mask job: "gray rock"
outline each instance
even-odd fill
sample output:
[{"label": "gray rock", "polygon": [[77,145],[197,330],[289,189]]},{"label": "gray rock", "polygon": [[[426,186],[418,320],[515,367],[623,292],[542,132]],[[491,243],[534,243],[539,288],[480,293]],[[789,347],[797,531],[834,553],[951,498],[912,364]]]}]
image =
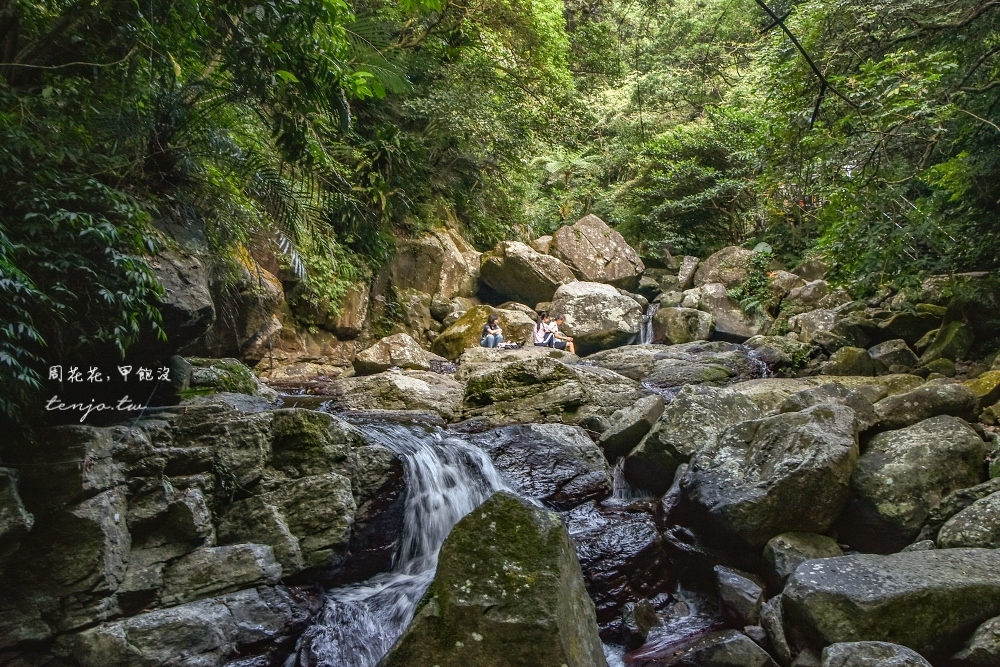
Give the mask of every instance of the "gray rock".
[{"label": "gray rock", "polygon": [[652,342],[661,342],[665,341],[671,344],[681,344],[694,341],[709,340],[715,328],[714,318],[708,313],[696,309],[666,307],[657,311],[653,317],[653,326],[654,338]]},{"label": "gray rock", "polygon": [[569,365],[577,364],[580,360],[577,356],[566,351],[553,348],[529,345],[525,347],[512,349],[486,348],[478,346],[466,349],[458,359],[458,370],[454,376],[458,381],[463,382],[476,373],[481,371],[494,369],[500,366],[528,359],[543,358],[552,358]]},{"label": "gray rock", "polygon": [[783,665],[789,665],[792,660],[792,649],[787,636],[784,621],[784,614],[780,596],[775,596],[763,604],[761,610],[761,625],[766,633],[774,654],[778,658],[778,662]]},{"label": "gray rock", "polygon": [[830,333],[842,318],[836,311],[825,309],[819,309],[797,315],[789,319],[789,330],[798,334],[800,341],[804,343],[812,343],[819,334]]},{"label": "gray rock", "polygon": [[480,276],[482,281],[500,294],[520,302],[532,304],[543,301],[551,301],[554,293],[559,286],[577,280],[569,267],[555,257],[538,253],[524,243],[508,241],[499,243],[492,251],[481,255]]},{"label": "gray rock", "polygon": [[903,646],[879,641],[865,641],[861,642],[846,642],[833,644],[825,648],[822,653],[821,667],[931,667],[930,663],[916,652]]},{"label": "gray rock", "polygon": [[821,374],[837,376],[872,376],[876,374],[876,366],[866,350],[858,347],[845,346],[838,349],[831,355],[829,360],[821,366]]},{"label": "gray rock", "polygon": [[941,321],[940,317],[927,313],[918,313],[900,312],[879,323],[879,327],[889,335],[902,339],[909,345],[915,345],[929,332],[938,328]]},{"label": "gray rock", "polygon": [[658,494],[664,493],[670,485],[677,466],[689,460],[723,430],[737,423],[763,417],[763,412],[745,397],[728,395],[723,390],[706,387],[684,386],[666,409],[650,431],[627,457],[624,468],[626,479],[634,486]]},{"label": "gray rock", "polygon": [[941,548],[956,548],[965,547],[1000,548],[1000,491],[976,501],[952,517],[943,525],[938,534],[937,545]]},{"label": "gray rock", "polygon": [[786,336],[754,336],[746,341],[744,345],[756,351],[759,358],[772,367],[790,369],[804,364],[811,355],[811,346]]},{"label": "gray rock", "polygon": [[335,473],[327,473],[286,482],[273,491],[236,502],[228,508],[220,524],[219,539],[228,542],[252,542],[271,546],[287,577],[304,568],[335,569],[344,565],[356,508],[349,478]]},{"label": "gray rock", "polygon": [[451,360],[457,359],[464,354],[481,348],[481,336],[483,328],[491,314],[497,314],[503,335],[506,341],[531,345],[534,328],[536,323],[534,315],[529,316],[521,310],[496,309],[489,306],[479,305],[470,308],[452,323],[434,339],[431,348],[434,353]]},{"label": "gray rock", "polygon": [[622,639],[627,649],[632,650],[638,648],[645,643],[651,629],[660,623],[654,607],[649,601],[644,599],[637,602],[629,602],[624,605],[621,613]]},{"label": "gray rock", "polygon": [[279,587],[274,588],[260,587],[175,607],[154,611],[94,627],[77,634],[61,637],[56,652],[72,659],[83,667],[105,667],[109,665],[128,667],[180,664],[219,667],[241,656],[275,652],[271,659],[280,660],[282,648],[286,652],[309,623],[318,606],[316,598]]},{"label": "gray rock", "polygon": [[764,601],[763,582],[755,581],[753,575],[726,567],[717,564],[714,569],[717,591],[723,610],[729,619],[738,626],[757,625],[760,619],[761,608]]},{"label": "gray rock", "polygon": [[383,372],[395,367],[410,370],[429,370],[431,357],[412,337],[405,333],[398,333],[381,339],[368,348],[358,353],[353,365],[358,375],[365,375]]},{"label": "gray rock", "polygon": [[158,281],[164,286],[164,296],[159,306],[162,317],[162,326],[173,348],[177,350],[194,341],[207,332],[215,321],[216,312],[210,289],[209,271],[204,260],[208,259],[207,244],[198,249],[194,243],[160,249],[152,266]]},{"label": "gray rock", "polygon": [[699,287],[710,283],[722,283],[727,289],[738,285],[746,279],[747,271],[747,263],[754,254],[752,250],[733,246],[728,246],[701,261],[694,276],[694,284]]},{"label": "gray rock", "polygon": [[659,395],[651,395],[641,399],[632,406],[624,408],[613,414],[609,428],[600,435],[599,444],[609,461],[613,461],[619,457],[627,454],[637,445],[656,423],[664,411],[664,401]]},{"label": "gray rock", "polygon": [[785,532],[825,532],[840,513],[848,497],[850,480],[858,455],[857,427],[853,411],[838,405],[818,405],[801,412],[782,414],[729,427],[694,457],[680,485],[686,496],[718,526],[752,544],[762,546],[772,537]]},{"label": "gray rock", "polygon": [[523,495],[540,500],[558,510],[568,510],[590,500],[599,500],[611,495],[612,485],[609,466],[599,448],[580,427],[558,424],[527,424],[502,427],[466,437],[472,442],[487,452],[497,468],[511,484]]},{"label": "gray rock", "polygon": [[170,564],[164,571],[160,601],[163,606],[171,606],[259,585],[273,585],[280,580],[282,571],[269,546],[254,544],[199,549]]},{"label": "gray rock", "polygon": [[709,283],[700,288],[701,292],[697,308],[711,315],[715,323],[714,338],[741,343],[749,338],[768,332],[774,320],[765,311],[759,311],[754,315],[748,315],[739,303],[729,295],[725,286],[720,283]]},{"label": "gray rock", "polygon": [[682,290],[688,289],[693,286],[694,277],[700,262],[699,258],[694,256],[684,256],[677,276],[678,280],[677,289]]},{"label": "gray rock", "polygon": [[830,383],[798,392],[788,397],[777,410],[782,413],[800,411],[812,406],[825,403],[844,405],[852,409],[855,413],[858,423],[859,432],[864,432],[873,426],[878,420],[872,401],[868,397],[865,392],[852,389],[840,384]]},{"label": "gray rock", "polygon": [[685,384],[720,384],[733,379],[759,376],[763,370],[760,361],[754,357],[742,346],[724,342],[695,342],[681,345],[632,345],[596,353],[586,358],[588,363],[613,370],[625,376],[663,387],[681,386]]},{"label": "gray rock", "polygon": [[843,552],[836,541],[829,537],[812,533],[790,532],[773,537],[765,546],[763,554],[768,564],[770,576],[774,583],[783,586],[786,580],[796,569],[799,565],[808,560],[827,558],[842,556]]},{"label": "gray rock", "polygon": [[734,630],[725,630],[711,633],[677,644],[669,657],[657,660],[654,664],[659,667],[777,667],[775,662],[766,652],[747,636]]},{"label": "gray rock", "polygon": [[984,480],[983,462],[986,455],[985,444],[968,424],[954,417],[943,416],[932,418],[901,430],[883,433],[873,438],[859,460],[851,481],[853,496],[842,522],[841,537],[854,547],[883,552],[898,550],[916,538],[931,509],[952,491],[972,486]]},{"label": "gray rock", "polygon": [[974,338],[973,327],[968,322],[955,320],[942,325],[930,345],[925,349],[920,358],[920,364],[925,365],[938,359],[946,359],[956,361],[965,358],[972,346]]},{"label": "gray rock", "polygon": [[792,662],[790,667],[821,667],[820,656],[818,653],[809,648],[803,648],[798,654]]},{"label": "gray rock", "polygon": [[977,398],[970,389],[963,385],[950,383],[928,384],[916,388],[908,392],[884,398],[875,404],[875,411],[879,418],[879,429],[897,429],[906,427],[931,417],[942,415],[948,415],[972,422],[976,420]]},{"label": "gray rock", "polygon": [[728,385],[725,389],[727,393],[740,394],[748,398],[766,412],[776,412],[786,400],[795,393],[827,384],[837,384],[862,393],[872,402],[881,400],[888,396],[907,392],[924,384],[924,379],[913,375],[890,375],[875,378],[868,377],[817,376],[798,378],[767,378],[755,379]]},{"label": "gray rock", "polygon": [[930,510],[927,520],[917,539],[922,540],[936,540],[940,528],[952,517],[975,502],[992,494],[1000,492],[1000,476],[974,486],[954,491],[948,495],[940,502]]},{"label": "gray rock", "polygon": [[876,364],[890,372],[910,372],[918,366],[919,361],[916,355],[910,348],[905,340],[897,339],[879,343],[868,350],[868,354]]},{"label": "gray rock", "polygon": [[15,560],[7,567],[0,582],[0,648],[7,648],[24,641],[39,641],[49,639],[55,635],[103,620],[120,612],[113,594],[125,578],[132,543],[125,523],[126,501],[121,489],[112,489],[47,516],[38,522],[22,545]]},{"label": "gray rock", "polygon": [[796,570],[782,594],[786,614],[798,627],[823,644],[878,640],[906,646],[933,660],[954,652],[968,636],[971,628],[1000,613],[1000,580],[995,576],[1000,563],[1000,551],[984,549],[948,549],[902,553],[885,556],[862,554],[806,562]]},{"label": "gray rock", "polygon": [[806,285],[806,281],[796,274],[786,271],[778,270],[770,272],[771,284],[771,291],[774,296],[775,303],[780,303],[793,290]]},{"label": "gray rock", "polygon": [[350,458],[353,449],[364,445],[363,437],[357,429],[340,419],[326,413],[303,409],[283,409],[272,412],[272,457],[270,463],[274,468],[292,477],[301,477],[324,474],[341,466]]},{"label": "gray rock", "polygon": [[956,654],[953,659],[957,664],[963,667],[994,667],[1000,663],[1000,617],[994,617],[981,624],[976,630],[963,649]]},{"label": "gray rock", "polygon": [[606,667],[592,603],[588,597],[572,541],[558,516],[503,492],[496,494],[454,527],[441,549],[436,575],[406,631],[380,663],[381,667],[453,667],[496,664],[502,655],[503,663],[561,665],[569,667]]},{"label": "gray rock", "polygon": [[806,312],[820,307],[820,301],[832,292],[830,286],[825,280],[819,279],[791,289],[787,296],[783,302],[783,307],[798,313]]},{"label": "gray rock", "polygon": [[620,233],[612,229],[596,215],[589,214],[571,225],[563,226],[553,234],[549,253],[569,266],[579,280],[604,283],[627,289],[635,289],[645,268],[637,253],[625,240]]},{"label": "gray rock", "polygon": [[645,394],[634,381],[603,368],[563,364],[555,359],[545,357],[524,360],[475,373],[468,379],[464,403],[465,417],[485,417],[497,423],[515,423],[557,421],[574,424],[582,424],[592,416],[606,420],[617,410],[633,405]]},{"label": "gray rock", "polygon": [[465,389],[464,385],[447,375],[424,371],[390,371],[370,376],[337,379],[330,383],[336,401],[341,407],[354,410],[407,410],[436,413],[447,421],[456,421],[460,418],[462,397]]},{"label": "gray rock", "polygon": [[563,315],[566,319],[560,330],[574,339],[577,350],[581,355],[623,345],[639,332],[642,322],[643,312],[639,305],[632,299],[619,293],[612,287],[598,283],[576,282],[559,288],[554,295],[551,311],[553,317]]}]

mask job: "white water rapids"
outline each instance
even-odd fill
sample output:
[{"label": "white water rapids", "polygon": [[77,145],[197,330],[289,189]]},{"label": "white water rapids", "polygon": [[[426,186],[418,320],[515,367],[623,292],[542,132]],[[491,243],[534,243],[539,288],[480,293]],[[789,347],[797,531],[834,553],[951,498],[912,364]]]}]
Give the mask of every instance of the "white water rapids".
[{"label": "white water rapids", "polygon": [[300,641],[299,650],[284,664],[288,667],[298,664],[307,667],[374,667],[403,632],[412,618],[416,606],[433,579],[439,550],[453,526],[497,491],[509,488],[482,450],[432,427],[387,421],[372,421],[362,424],[366,436],[393,450],[403,462],[407,487],[404,528],[396,563],[392,571],[361,583],[331,590],[317,619]]}]

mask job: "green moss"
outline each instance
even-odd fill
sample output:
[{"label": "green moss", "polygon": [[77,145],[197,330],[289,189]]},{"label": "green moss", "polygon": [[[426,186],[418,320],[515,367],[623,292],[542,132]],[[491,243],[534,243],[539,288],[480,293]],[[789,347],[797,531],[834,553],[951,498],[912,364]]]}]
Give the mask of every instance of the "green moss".
[{"label": "green moss", "polygon": [[186,358],[193,368],[191,385],[192,391],[209,393],[215,391],[238,393],[253,395],[257,392],[258,388],[256,377],[249,368],[237,360],[231,359]]}]

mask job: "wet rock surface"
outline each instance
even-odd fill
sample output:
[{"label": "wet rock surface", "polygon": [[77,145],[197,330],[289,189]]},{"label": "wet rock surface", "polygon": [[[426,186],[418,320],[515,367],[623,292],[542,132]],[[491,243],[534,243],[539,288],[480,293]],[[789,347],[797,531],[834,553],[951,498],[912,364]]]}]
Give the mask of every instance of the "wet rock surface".
[{"label": "wet rock surface", "polygon": [[558,510],[567,510],[592,500],[599,500],[611,495],[612,483],[609,467],[599,447],[579,427],[559,424],[528,424],[502,427],[469,436],[469,440],[487,452],[497,468],[517,491],[528,497],[535,498]]},{"label": "wet rock surface", "polygon": [[930,663],[919,654],[905,647],[885,642],[867,641],[838,643],[824,648],[821,657],[821,667],[931,667]]}]

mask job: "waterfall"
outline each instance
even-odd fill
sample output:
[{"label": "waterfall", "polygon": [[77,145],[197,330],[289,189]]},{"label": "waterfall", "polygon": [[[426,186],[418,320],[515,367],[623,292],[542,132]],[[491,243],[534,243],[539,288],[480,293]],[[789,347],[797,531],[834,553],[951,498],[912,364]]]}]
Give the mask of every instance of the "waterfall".
[{"label": "waterfall", "polygon": [[639,344],[647,344],[652,343],[654,338],[653,325],[653,319],[656,313],[660,308],[660,302],[650,302],[644,314],[639,335]]},{"label": "waterfall", "polygon": [[624,469],[625,457],[621,456],[616,462],[612,470],[612,477],[613,487],[612,498],[616,500],[622,500],[624,501],[650,498],[650,494],[644,492],[631,486],[625,477]]},{"label": "waterfall", "polygon": [[497,491],[509,489],[487,455],[481,450],[434,427],[383,421],[370,421],[359,424],[367,437],[393,450],[403,460],[407,491],[402,542],[393,570],[362,583],[334,589],[328,592],[323,609],[299,642],[298,650],[285,662],[286,667],[374,667],[404,631],[412,618],[416,606],[433,579],[439,550],[453,526]]}]

